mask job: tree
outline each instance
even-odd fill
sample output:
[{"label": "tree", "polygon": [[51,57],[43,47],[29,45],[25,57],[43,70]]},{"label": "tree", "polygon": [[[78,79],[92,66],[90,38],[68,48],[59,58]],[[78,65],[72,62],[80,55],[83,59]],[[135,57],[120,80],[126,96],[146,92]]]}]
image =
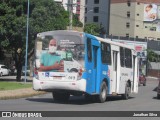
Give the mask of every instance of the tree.
[{"label": "tree", "polygon": [[82,27],[83,25],[83,23],[79,21],[78,15],[77,14],[73,14],[73,26],[78,27]]},{"label": "tree", "polygon": [[[0,39],[1,39],[0,43],[3,49],[9,50],[13,52],[17,71],[17,81],[20,81],[21,77],[22,66],[24,63],[25,52],[26,42],[26,32],[27,4],[27,0],[1,0],[0,3],[0,34]],[[65,29],[68,24],[67,18],[63,19],[63,15],[66,14],[64,9],[61,5],[57,4],[52,0],[30,0],[30,6],[29,33],[29,37],[28,35],[29,41],[28,50],[30,50],[34,48],[34,41],[36,34],[40,32],[54,30],[61,29]]]},{"label": "tree", "polygon": [[150,62],[159,62],[160,60],[160,56],[156,54],[153,50],[149,49],[147,49],[147,57]]},{"label": "tree", "polygon": [[84,28],[84,32],[94,35],[98,36],[100,33],[100,26],[97,24],[93,23],[89,23],[85,25]]}]

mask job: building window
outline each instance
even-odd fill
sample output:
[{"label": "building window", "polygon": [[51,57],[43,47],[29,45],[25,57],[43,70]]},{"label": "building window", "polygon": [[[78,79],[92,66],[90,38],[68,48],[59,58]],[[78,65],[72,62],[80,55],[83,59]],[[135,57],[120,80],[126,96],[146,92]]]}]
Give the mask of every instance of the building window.
[{"label": "building window", "polygon": [[139,27],[139,25],[136,25],[136,27]]},{"label": "building window", "polygon": [[127,11],[127,17],[130,18],[130,11]]},{"label": "building window", "polygon": [[160,38],[157,38],[157,40],[160,40]]},{"label": "building window", "polygon": [[135,37],[138,38],[138,36]]},{"label": "building window", "polygon": [[85,8],[85,13],[87,13],[87,8]]},{"label": "building window", "polygon": [[126,37],[129,38],[129,34],[127,32]]},{"label": "building window", "polygon": [[98,16],[93,16],[93,20],[94,22],[98,22]]},{"label": "building window", "polygon": [[87,17],[85,17],[85,24],[87,21]]},{"label": "building window", "polygon": [[94,7],[94,13],[99,13],[99,7]]},{"label": "building window", "polygon": [[126,24],[126,28],[130,28],[130,23],[128,21]]},{"label": "building window", "polygon": [[94,0],[94,4],[99,4],[99,0]]},{"label": "building window", "polygon": [[127,2],[128,7],[129,6],[131,6],[131,1],[129,0]]},{"label": "building window", "polygon": [[85,0],[85,4],[89,3],[88,2],[88,0]]},{"label": "building window", "polygon": [[136,15],[139,16],[139,14]]},{"label": "building window", "polygon": [[156,27],[152,27],[151,26],[150,31],[156,31]]},{"label": "building window", "polygon": [[145,28],[148,28],[146,25]]},{"label": "building window", "polygon": [[137,5],[140,5],[140,2],[137,2]]}]

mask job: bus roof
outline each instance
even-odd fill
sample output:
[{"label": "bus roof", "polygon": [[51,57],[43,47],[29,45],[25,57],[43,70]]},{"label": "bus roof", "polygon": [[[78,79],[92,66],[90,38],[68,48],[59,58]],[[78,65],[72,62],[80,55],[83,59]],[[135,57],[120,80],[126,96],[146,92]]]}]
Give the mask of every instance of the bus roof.
[{"label": "bus roof", "polygon": [[82,32],[75,31],[69,30],[56,30],[54,31],[48,31],[40,33],[37,34],[37,37],[42,37],[48,35],[60,34],[58,33],[62,34],[67,35],[65,34],[69,35],[73,35],[74,32],[74,35],[78,35],[78,36],[84,33]]},{"label": "bus roof", "polygon": [[83,32],[76,31],[70,30],[57,30],[53,31],[48,31],[40,33],[37,34],[37,37],[42,37],[47,35],[51,35],[58,34],[58,33],[66,35],[66,34],[69,35],[74,35],[72,34],[79,36],[81,36],[83,34],[87,35],[87,36],[98,40],[99,41],[109,43],[113,45],[119,46],[134,50],[135,52],[135,50],[134,46],[132,46],[121,43],[110,40],[112,39],[103,38],[96,36]]},{"label": "bus roof", "polygon": [[[135,49],[134,46],[127,45],[119,42],[112,41],[111,39],[108,39],[108,38],[102,38],[97,36],[94,36],[94,35],[90,35],[91,36],[99,41],[98,41],[105,42],[105,43],[109,43],[109,44],[116,45],[116,46],[121,46],[121,47],[124,47],[135,51]],[[89,34],[88,34],[89,35]]]}]

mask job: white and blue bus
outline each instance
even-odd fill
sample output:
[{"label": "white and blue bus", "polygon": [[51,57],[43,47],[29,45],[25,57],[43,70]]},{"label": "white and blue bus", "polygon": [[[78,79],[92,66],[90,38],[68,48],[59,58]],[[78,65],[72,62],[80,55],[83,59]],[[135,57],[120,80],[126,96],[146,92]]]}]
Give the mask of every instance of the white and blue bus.
[{"label": "white and blue bus", "polygon": [[[35,44],[35,54],[34,69],[33,88],[34,90],[52,92],[54,100],[68,100],[71,95],[84,95],[86,99],[95,97],[96,100],[102,103],[106,101],[107,96],[116,95],[121,95],[123,99],[128,99],[131,93],[138,93],[138,74],[139,76],[138,60],[135,49],[128,46],[120,43],[114,42],[108,39],[105,39],[85,33],[75,31],[63,30],[58,30],[56,31],[50,31],[37,34],[37,38]],[[63,70],[38,70],[41,66],[43,60],[42,59],[43,54],[48,53],[49,48],[49,42],[52,38],[56,40],[56,50],[54,54],[57,58],[54,61],[59,60],[57,63],[60,64],[60,61],[63,61]],[[50,58],[48,62],[52,61]],[[58,57],[61,59],[57,59]]]}]

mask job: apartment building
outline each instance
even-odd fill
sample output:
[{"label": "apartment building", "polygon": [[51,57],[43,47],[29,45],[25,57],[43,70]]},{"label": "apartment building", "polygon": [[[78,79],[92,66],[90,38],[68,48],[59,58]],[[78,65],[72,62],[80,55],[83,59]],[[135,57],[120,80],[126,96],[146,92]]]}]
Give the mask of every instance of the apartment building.
[{"label": "apartment building", "polygon": [[[110,13],[110,31],[109,33],[116,36],[120,36],[146,39],[151,40],[160,40],[160,0],[111,0]],[[144,16],[150,12],[146,13],[146,12],[148,8],[149,6],[151,10],[155,15],[154,18],[146,18],[146,16]]]},{"label": "apartment building", "polygon": [[84,17],[85,15],[84,23],[96,23],[100,25],[102,27],[103,27],[107,34],[109,31],[109,15],[110,11],[109,10],[110,0],[85,0],[85,13]]}]

